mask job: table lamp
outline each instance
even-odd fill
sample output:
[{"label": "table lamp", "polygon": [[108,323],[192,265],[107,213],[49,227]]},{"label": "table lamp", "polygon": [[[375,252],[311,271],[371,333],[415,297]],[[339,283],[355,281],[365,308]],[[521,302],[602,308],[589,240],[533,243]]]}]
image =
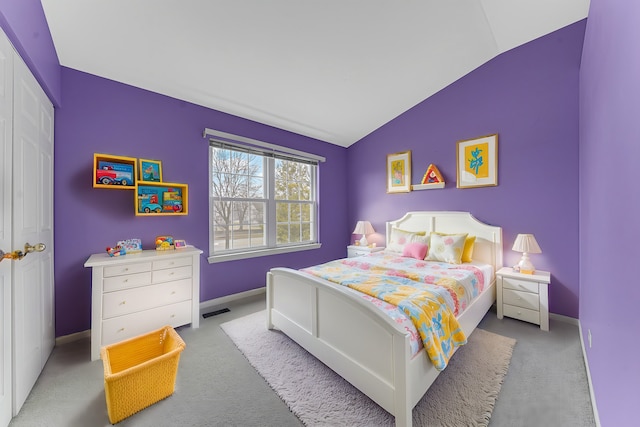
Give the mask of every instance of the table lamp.
[{"label": "table lamp", "polygon": [[357,221],[356,226],[352,234],[361,234],[362,236],[359,242],[360,246],[368,246],[368,242],[366,236],[369,234],[375,233],[374,229],[369,221]]},{"label": "table lamp", "polygon": [[518,234],[514,243],[512,250],[522,253],[522,257],[517,265],[519,268],[520,273],[527,274],[535,274],[535,268],[529,258],[529,253],[542,253],[541,249],[538,244],[533,234]]}]

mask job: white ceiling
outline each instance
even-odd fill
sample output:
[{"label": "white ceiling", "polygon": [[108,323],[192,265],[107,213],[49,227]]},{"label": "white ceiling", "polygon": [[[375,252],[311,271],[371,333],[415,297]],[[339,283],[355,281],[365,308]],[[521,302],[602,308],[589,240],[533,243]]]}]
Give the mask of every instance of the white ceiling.
[{"label": "white ceiling", "polygon": [[320,0],[41,0],[61,65],[346,147],[501,53],[587,17],[590,0]]}]

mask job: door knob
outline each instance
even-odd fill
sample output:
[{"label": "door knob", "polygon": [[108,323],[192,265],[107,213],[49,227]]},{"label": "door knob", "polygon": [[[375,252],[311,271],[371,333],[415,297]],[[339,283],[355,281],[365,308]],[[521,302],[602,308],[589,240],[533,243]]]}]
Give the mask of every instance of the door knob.
[{"label": "door knob", "polygon": [[45,250],[46,246],[46,245],[42,243],[38,243],[34,245],[33,246],[28,243],[26,243],[24,247],[24,251],[26,255],[27,254],[35,251],[36,252],[41,252]]},{"label": "door knob", "polygon": [[19,250],[15,250],[10,253],[6,253],[2,250],[0,250],[0,261],[5,259],[20,260],[29,253],[34,252],[41,252],[46,249],[46,245],[42,243],[39,243],[33,246],[28,243],[26,243],[24,247],[24,252]]}]

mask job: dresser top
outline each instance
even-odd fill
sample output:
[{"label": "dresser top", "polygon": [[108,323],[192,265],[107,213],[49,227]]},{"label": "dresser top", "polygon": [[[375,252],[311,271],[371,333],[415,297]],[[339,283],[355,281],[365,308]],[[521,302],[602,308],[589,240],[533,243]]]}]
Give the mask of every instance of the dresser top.
[{"label": "dresser top", "polygon": [[148,260],[150,261],[159,258],[174,258],[188,255],[191,256],[202,254],[204,251],[192,246],[186,246],[188,247],[178,249],[162,251],[150,250],[146,250],[136,253],[129,253],[125,255],[112,257],[105,252],[104,253],[92,254],[84,264],[85,267],[93,267],[111,265],[125,264],[138,262]]}]

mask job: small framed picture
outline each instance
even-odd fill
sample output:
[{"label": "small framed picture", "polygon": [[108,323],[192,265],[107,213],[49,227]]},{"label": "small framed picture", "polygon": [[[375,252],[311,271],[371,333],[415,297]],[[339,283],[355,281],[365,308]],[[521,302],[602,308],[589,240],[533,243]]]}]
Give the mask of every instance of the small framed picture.
[{"label": "small framed picture", "polygon": [[467,188],[493,186],[497,186],[497,164],[498,158],[497,151],[498,135],[494,134],[469,140],[457,141],[457,188]]},{"label": "small framed picture", "polygon": [[138,178],[142,181],[155,182],[162,182],[162,162],[157,160],[138,159],[140,163],[139,171],[140,177]]},{"label": "small framed picture", "polygon": [[411,192],[411,151],[406,151],[387,155],[387,193]]},{"label": "small framed picture", "polygon": [[179,249],[187,247],[186,246],[186,242],[185,240],[181,240],[176,239],[174,242],[175,249]]}]

